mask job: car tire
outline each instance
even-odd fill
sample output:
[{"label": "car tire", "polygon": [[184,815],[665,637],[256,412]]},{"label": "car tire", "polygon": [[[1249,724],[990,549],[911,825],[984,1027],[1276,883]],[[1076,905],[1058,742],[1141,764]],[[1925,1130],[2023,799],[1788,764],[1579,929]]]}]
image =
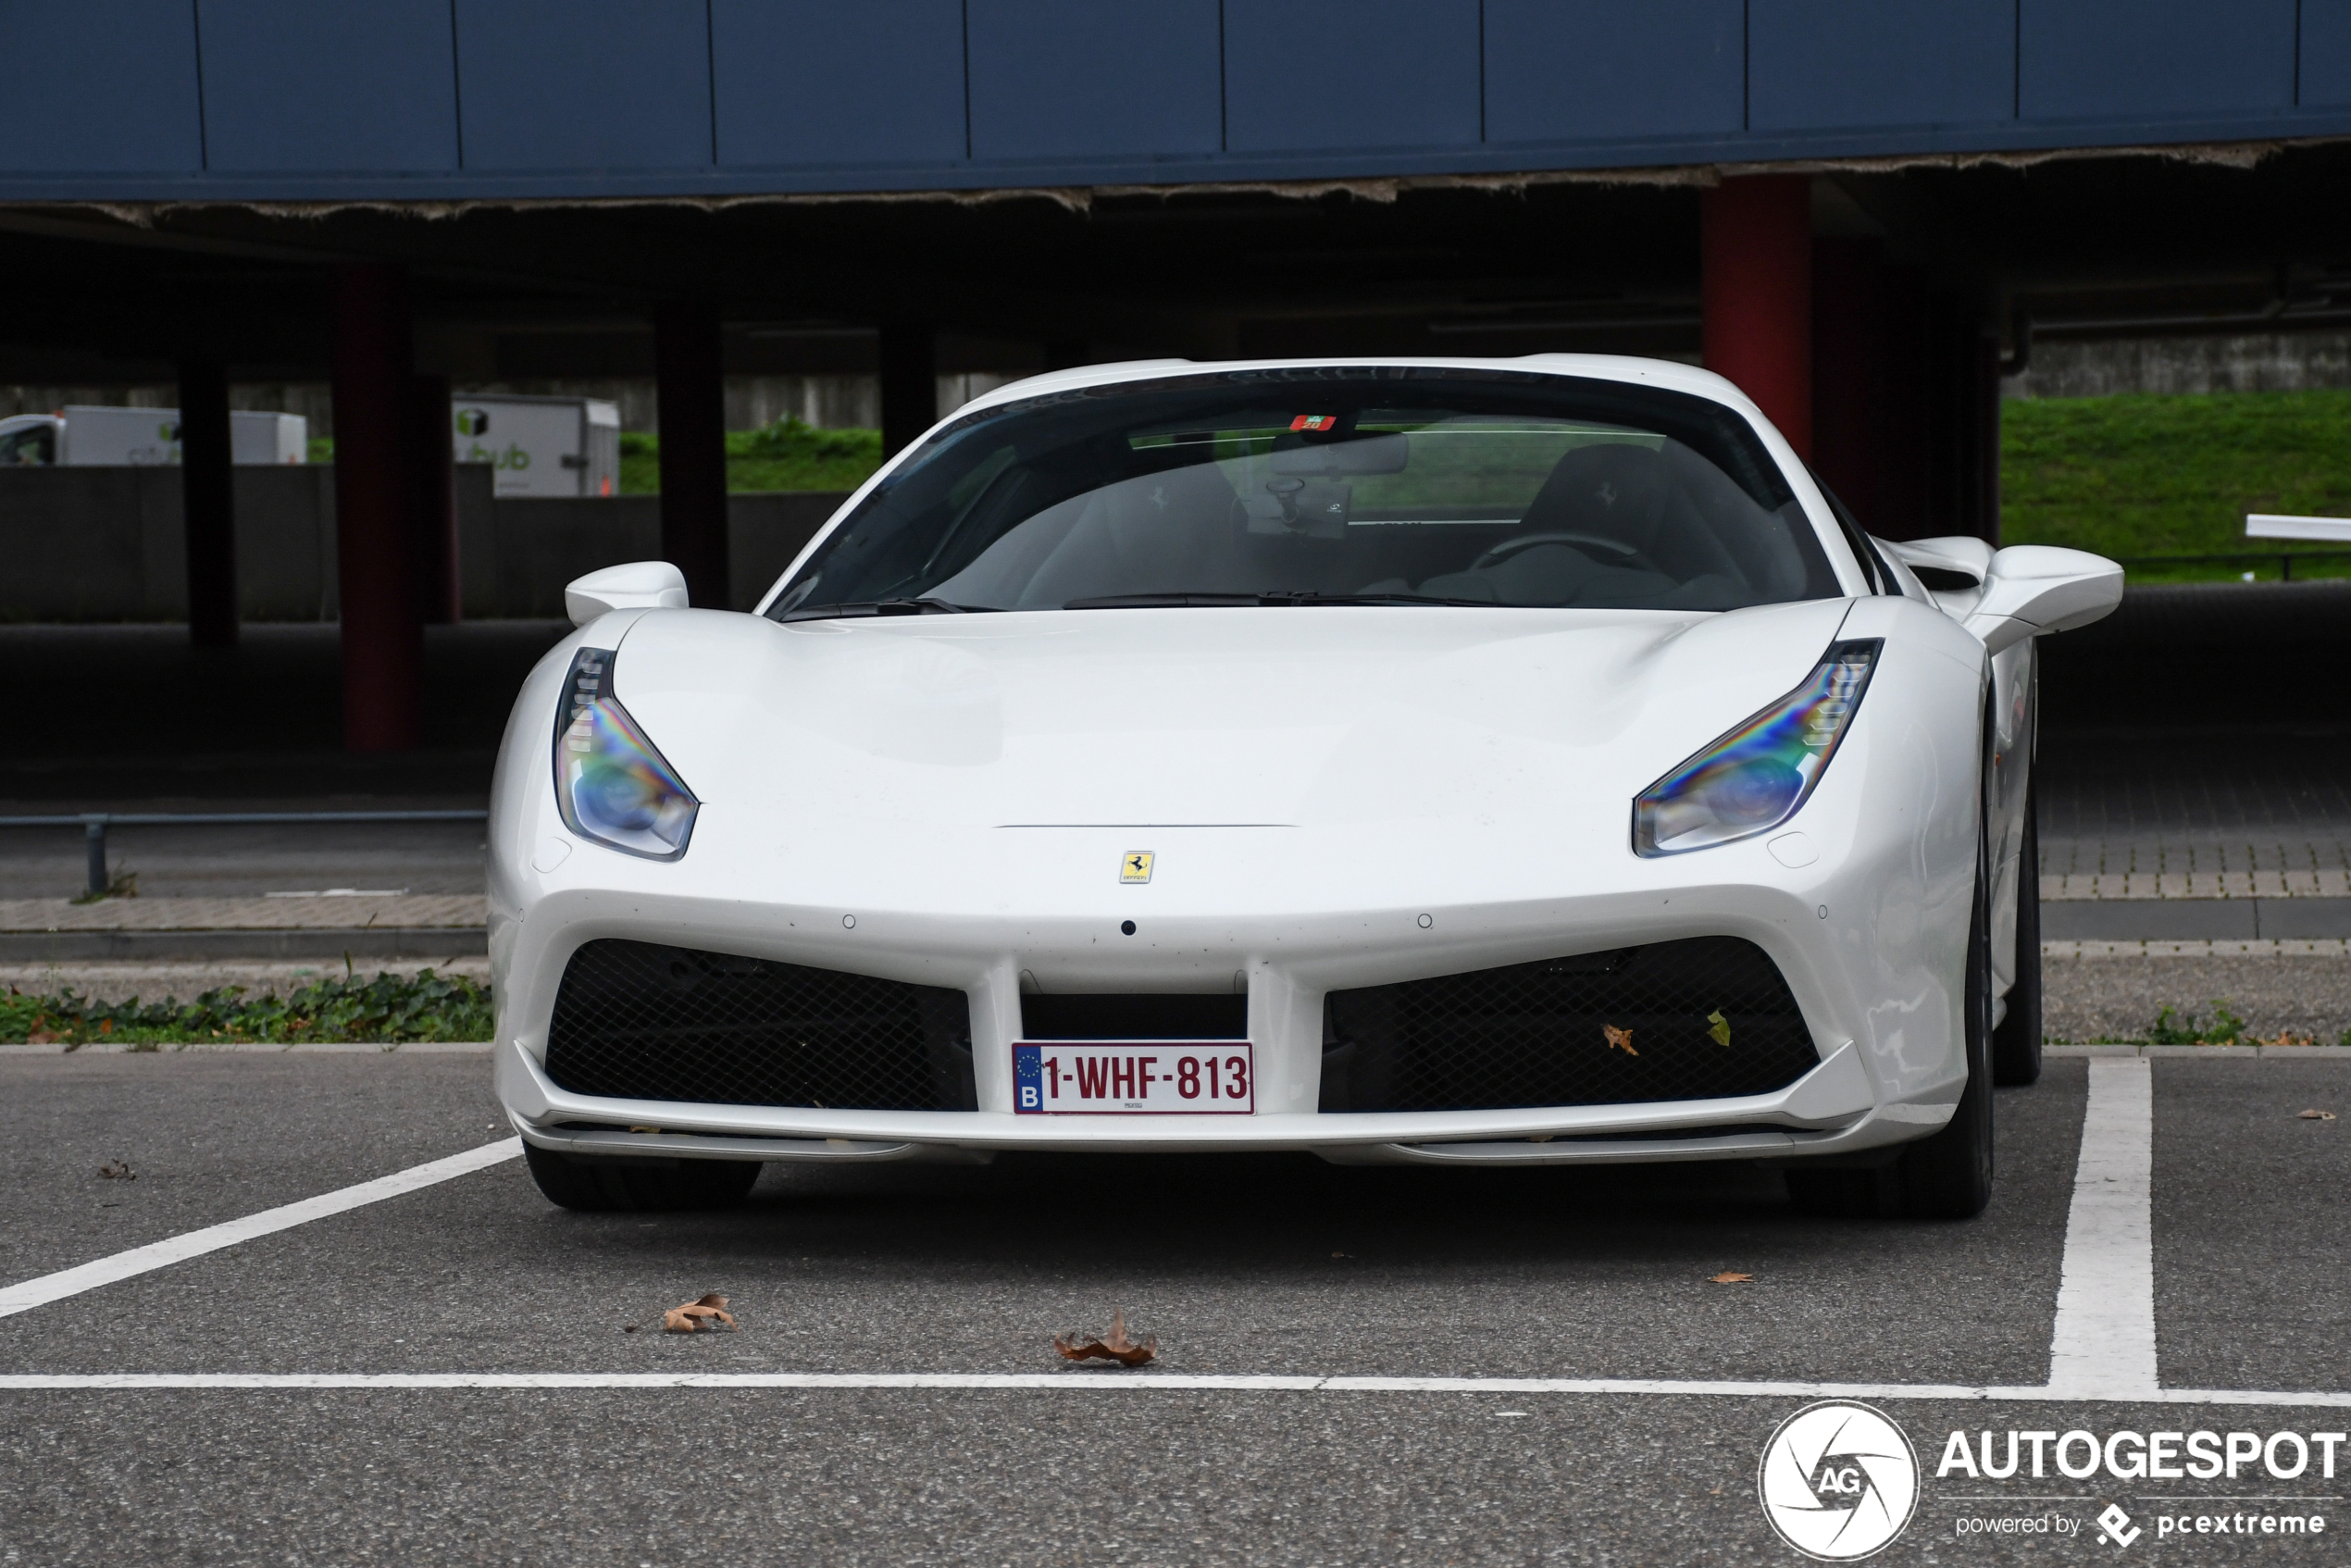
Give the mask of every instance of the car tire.
[{"label": "car tire", "polygon": [[1939,1131],[1905,1148],[1895,1164],[1901,1214],[1913,1219],[1965,1219],[1979,1215],[1989,1201],[1995,1178],[1995,1137],[1992,1084],[1991,973],[1989,945],[1989,879],[1980,856],[1963,989],[1964,1034],[1968,1069],[1967,1082],[1950,1121]]},{"label": "car tire", "polygon": [[526,1143],[525,1155],[531,1176],[544,1196],[557,1206],[581,1212],[648,1212],[705,1210],[732,1206],[745,1199],[762,1172],[763,1161],[685,1160],[665,1163],[650,1160],[622,1159],[591,1162]]},{"label": "car tire", "polygon": [[2029,783],[2025,804],[2015,926],[2014,979],[2007,997],[2007,1012],[1992,1036],[1993,1081],[2000,1087],[2021,1087],[2037,1082],[2043,1064],[2043,996],[2037,830],[2037,784]]}]

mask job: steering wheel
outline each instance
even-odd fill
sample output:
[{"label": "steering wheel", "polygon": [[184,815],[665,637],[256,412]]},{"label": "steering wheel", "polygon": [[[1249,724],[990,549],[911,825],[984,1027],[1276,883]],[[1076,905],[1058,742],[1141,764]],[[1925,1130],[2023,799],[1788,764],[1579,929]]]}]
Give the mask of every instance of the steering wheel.
[{"label": "steering wheel", "polygon": [[1548,531],[1531,534],[1507,540],[1490,548],[1476,559],[1468,569],[1474,571],[1488,569],[1519,552],[1542,544],[1554,543],[1596,547],[1610,553],[1624,563],[1661,575],[1665,575],[1653,560],[1638,548],[1616,540],[1579,532]]}]

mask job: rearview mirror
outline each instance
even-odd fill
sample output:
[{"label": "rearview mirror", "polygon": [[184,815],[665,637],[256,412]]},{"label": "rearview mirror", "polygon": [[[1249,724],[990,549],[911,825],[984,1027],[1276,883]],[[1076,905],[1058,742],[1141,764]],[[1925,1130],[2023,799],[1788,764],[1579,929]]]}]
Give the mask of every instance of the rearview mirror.
[{"label": "rearview mirror", "polygon": [[575,626],[584,626],[609,611],[631,608],[688,607],[689,598],[684,578],[678,567],[665,561],[645,561],[615,566],[585,575],[566,586],[565,603],[567,615]]},{"label": "rearview mirror", "polygon": [[2090,553],[2052,546],[2017,545],[1992,553],[1984,570],[1982,590],[1962,622],[1994,654],[2025,639],[2081,627],[2103,618],[2118,605],[2123,586],[2123,569],[2115,562]]}]

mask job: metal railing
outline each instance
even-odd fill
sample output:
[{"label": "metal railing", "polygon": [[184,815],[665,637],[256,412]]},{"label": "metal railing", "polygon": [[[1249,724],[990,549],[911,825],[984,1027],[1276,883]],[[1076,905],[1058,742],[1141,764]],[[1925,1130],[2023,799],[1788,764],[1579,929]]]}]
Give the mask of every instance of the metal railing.
[{"label": "metal railing", "polygon": [[108,889],[106,835],[110,827],[273,826],[370,823],[486,822],[487,810],[469,810],[204,813],[88,813],[67,815],[0,816],[0,828],[81,828],[86,835],[87,896],[103,896]]}]

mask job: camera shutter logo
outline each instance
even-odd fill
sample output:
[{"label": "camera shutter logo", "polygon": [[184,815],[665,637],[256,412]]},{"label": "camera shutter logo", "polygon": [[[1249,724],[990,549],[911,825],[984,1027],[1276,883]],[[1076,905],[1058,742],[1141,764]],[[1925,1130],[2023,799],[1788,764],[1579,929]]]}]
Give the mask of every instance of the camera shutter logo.
[{"label": "camera shutter logo", "polygon": [[1759,1496],[1767,1520],[1785,1542],[1805,1555],[1822,1562],[1852,1562],[1872,1555],[1895,1540],[1909,1524],[1918,1500],[1920,1470],[1915,1451],[1900,1428],[1876,1409],[1852,1401],[1830,1400],[1810,1405],[1784,1421],[1765,1446],[1758,1475]]}]

